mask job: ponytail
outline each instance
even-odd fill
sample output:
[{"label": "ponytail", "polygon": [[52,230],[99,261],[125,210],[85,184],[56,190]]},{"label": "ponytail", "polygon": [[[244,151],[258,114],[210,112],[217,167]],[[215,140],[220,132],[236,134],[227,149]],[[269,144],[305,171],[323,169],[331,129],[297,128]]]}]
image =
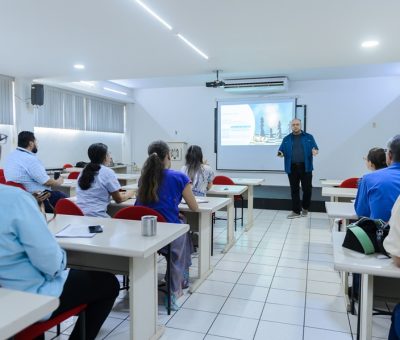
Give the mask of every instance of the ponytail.
[{"label": "ponytail", "polygon": [[90,161],[86,166],[82,172],[81,176],[79,178],[78,183],[79,187],[83,190],[88,190],[93,182],[95,177],[100,169],[102,164],[105,162],[108,152],[108,148],[105,144],[101,143],[96,143],[91,145],[88,149],[88,154]]}]

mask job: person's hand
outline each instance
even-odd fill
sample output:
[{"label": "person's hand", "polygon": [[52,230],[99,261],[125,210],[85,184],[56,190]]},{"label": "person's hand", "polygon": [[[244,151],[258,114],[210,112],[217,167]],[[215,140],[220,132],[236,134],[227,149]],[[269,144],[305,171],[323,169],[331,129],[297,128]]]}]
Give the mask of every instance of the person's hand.
[{"label": "person's hand", "polygon": [[61,175],[56,181],[58,186],[62,185],[64,183],[64,179]]},{"label": "person's hand", "polygon": [[318,149],[314,148],[312,150],[312,155],[315,156],[318,154]]},{"label": "person's hand", "polygon": [[42,195],[40,191],[38,192],[36,192],[32,193],[32,194],[40,206],[46,199],[48,199],[49,198],[51,194],[50,192],[46,192],[43,194]]}]

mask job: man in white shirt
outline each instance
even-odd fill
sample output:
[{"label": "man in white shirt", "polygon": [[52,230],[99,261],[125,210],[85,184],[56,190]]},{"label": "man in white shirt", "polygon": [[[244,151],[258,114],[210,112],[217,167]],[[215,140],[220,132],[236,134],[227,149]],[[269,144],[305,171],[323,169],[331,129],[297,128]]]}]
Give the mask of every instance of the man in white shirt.
[{"label": "man in white shirt", "polygon": [[46,190],[50,190],[51,194],[50,198],[44,202],[45,206],[46,212],[53,212],[50,204],[54,207],[58,200],[67,196],[63,193],[58,191],[51,191],[51,186],[60,186],[63,182],[63,178],[61,177],[56,180],[49,177],[43,165],[36,155],[38,150],[37,141],[33,133],[29,131],[21,131],[18,136],[18,148],[8,156],[4,168],[4,175],[7,181],[11,181],[22,184],[28,192],[32,193],[39,192]]}]

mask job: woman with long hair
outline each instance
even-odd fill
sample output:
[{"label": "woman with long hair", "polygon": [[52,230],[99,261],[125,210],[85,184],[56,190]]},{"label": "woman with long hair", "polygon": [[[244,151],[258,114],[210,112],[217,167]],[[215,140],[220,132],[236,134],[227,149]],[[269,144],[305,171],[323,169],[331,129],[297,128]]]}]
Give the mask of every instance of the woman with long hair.
[{"label": "woman with long hair", "polygon": [[206,192],[211,188],[213,179],[215,178],[214,172],[210,166],[206,164],[203,159],[203,155],[201,147],[197,145],[193,145],[188,148],[185,159],[186,159],[186,164],[182,167],[181,171],[187,175],[190,179],[192,183],[192,191],[195,196],[206,196]]},{"label": "woman with long hair", "polygon": [[79,206],[86,216],[109,217],[107,213],[107,207],[110,202],[110,195],[118,204],[134,196],[134,191],[130,190],[123,192],[119,191],[121,187],[114,171],[108,167],[111,158],[106,145],[102,143],[94,143],[88,149],[88,154],[90,161],[84,169],[78,179],[77,192],[77,205]]},{"label": "woman with long hair", "polygon": [[371,149],[370,149],[367,156],[365,160],[367,164],[367,168],[372,171],[378,170],[387,167],[385,150],[383,148],[375,147]]},{"label": "woman with long hair", "polygon": [[[148,157],[143,166],[139,183],[137,198],[135,205],[146,206],[155,210],[165,217],[167,222],[174,223],[182,223],[180,218],[178,206],[183,197],[190,209],[194,211],[198,209],[197,203],[192,191],[189,178],[185,174],[170,169],[171,164],[169,147],[164,141],[155,141],[148,146]],[[183,295],[182,290],[187,284],[189,269],[191,262],[191,254],[193,250],[189,234],[188,232],[174,241],[170,244],[172,264],[171,265],[171,310],[177,310],[176,299]],[[166,251],[165,247],[162,252]],[[167,301],[167,295],[165,301]]]}]

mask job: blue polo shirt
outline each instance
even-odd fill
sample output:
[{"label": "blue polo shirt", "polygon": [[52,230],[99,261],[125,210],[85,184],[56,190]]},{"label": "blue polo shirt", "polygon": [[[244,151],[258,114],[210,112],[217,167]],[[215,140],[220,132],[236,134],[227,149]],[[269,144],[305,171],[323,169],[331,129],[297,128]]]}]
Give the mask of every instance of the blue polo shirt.
[{"label": "blue polo shirt", "polygon": [[[312,149],[314,148],[318,150],[318,147],[312,135],[305,132],[301,130],[301,144],[303,149],[305,168],[305,172],[313,172],[313,160]],[[291,173],[291,168],[293,153],[294,136],[292,132],[290,134],[283,138],[282,142],[278,150],[283,153],[284,157],[284,168],[286,173],[289,174]]]},{"label": "blue polo shirt", "polygon": [[368,217],[374,219],[381,219],[385,221],[389,221],[391,214],[391,210],[397,198],[400,194],[400,162],[396,162],[386,168],[378,170],[363,176],[359,183],[357,195],[355,203],[355,210],[358,216]]}]

